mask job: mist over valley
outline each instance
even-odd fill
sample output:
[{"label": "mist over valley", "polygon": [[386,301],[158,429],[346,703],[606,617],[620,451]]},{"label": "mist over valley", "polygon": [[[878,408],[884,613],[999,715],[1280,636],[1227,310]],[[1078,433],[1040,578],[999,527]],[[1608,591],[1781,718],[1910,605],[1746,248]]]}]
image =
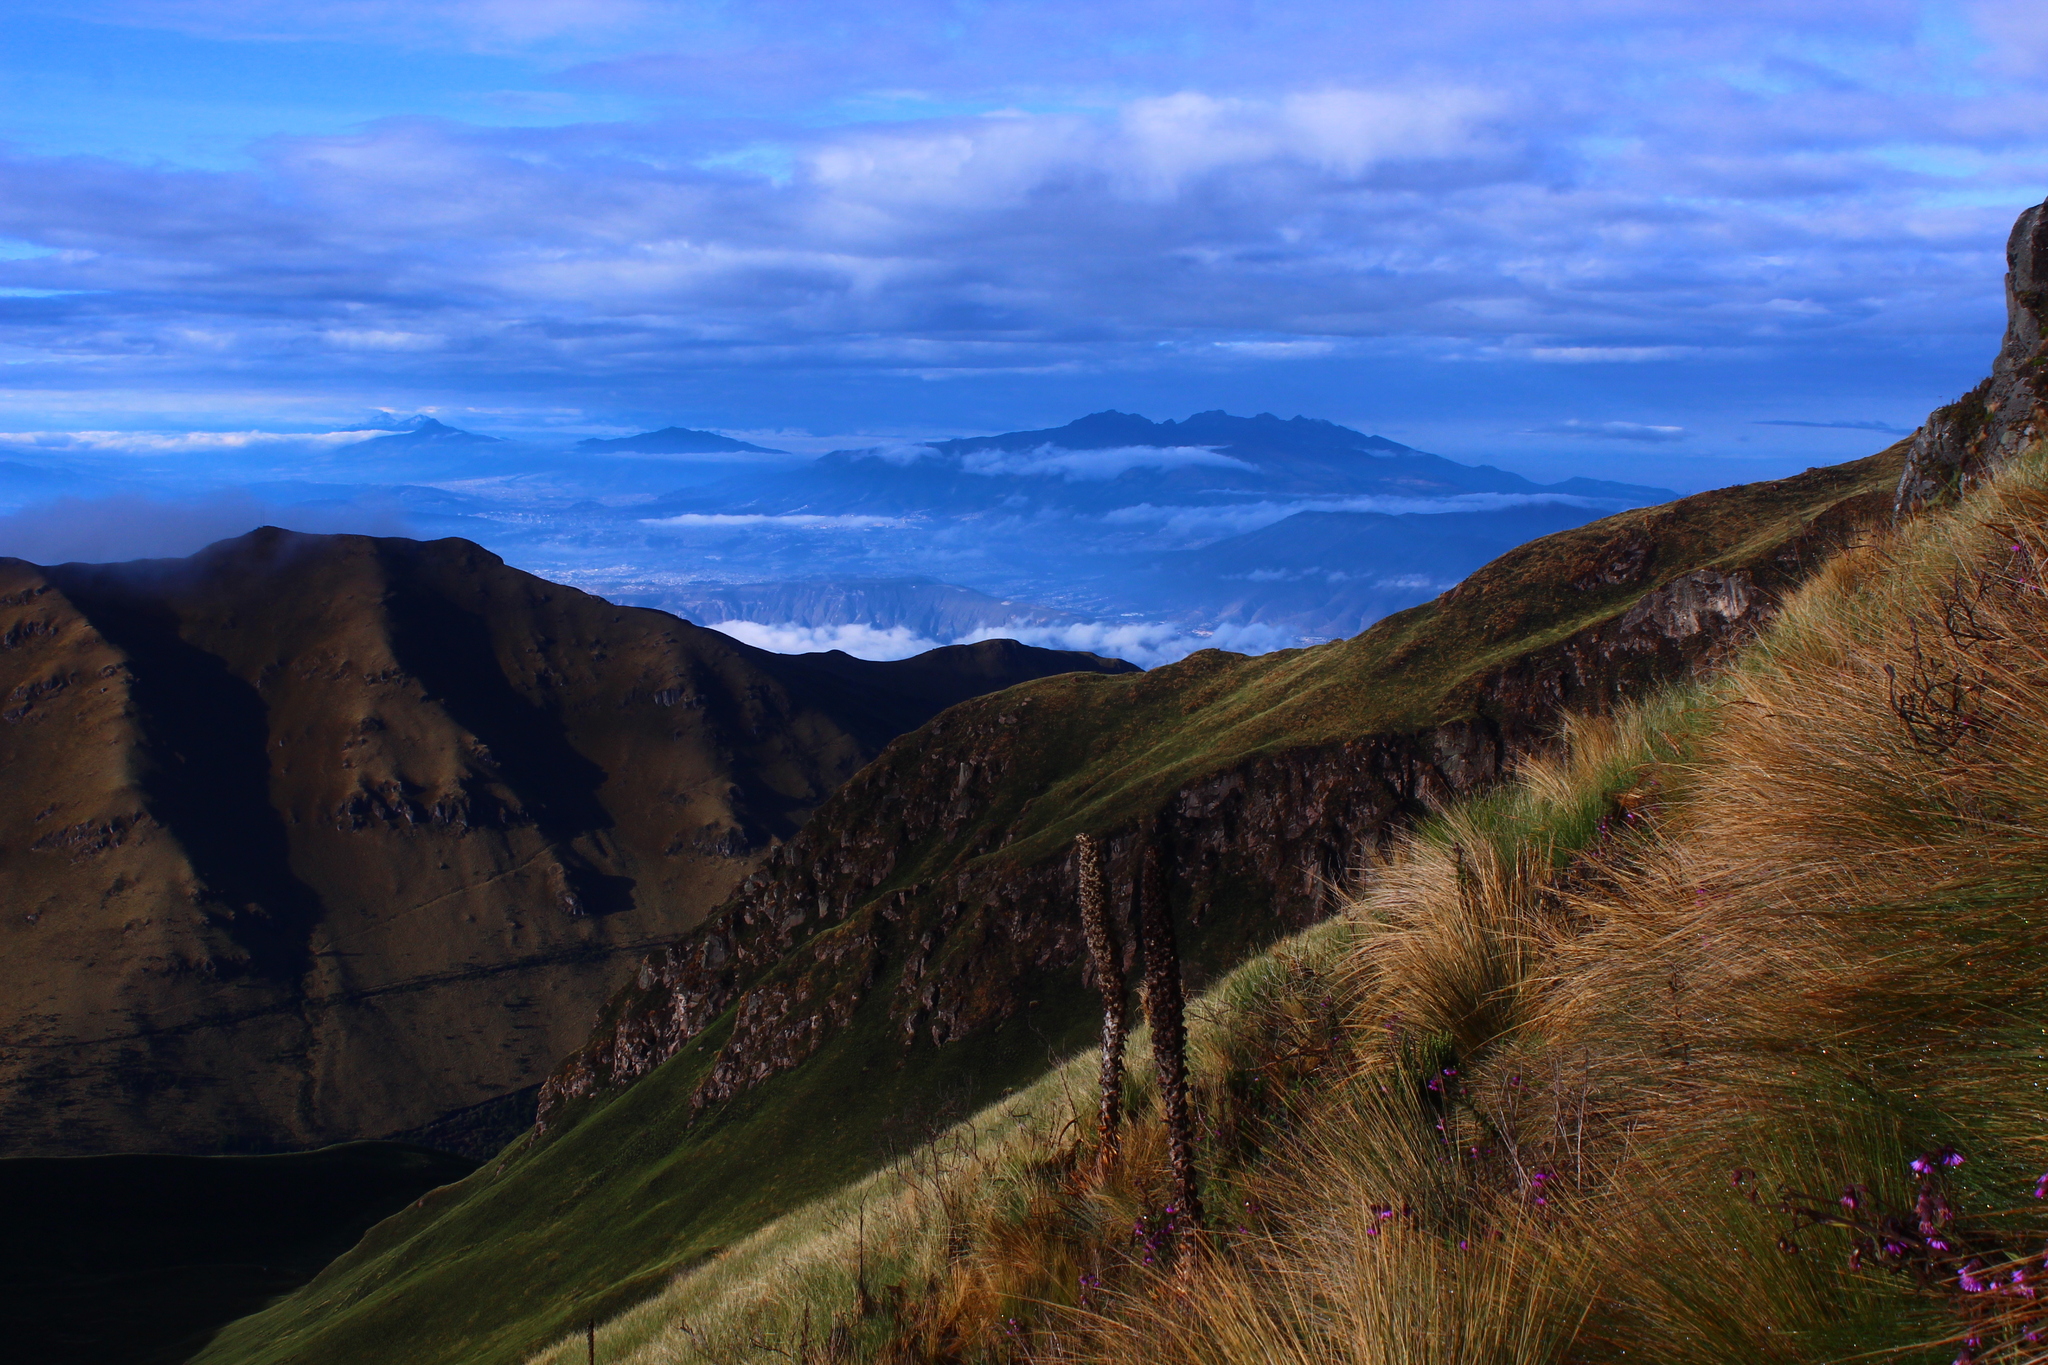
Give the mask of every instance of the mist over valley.
[{"label": "mist over valley", "polygon": [[661,607],[783,653],[837,648],[871,658],[901,657],[939,645],[1002,637],[1118,655],[1149,667],[1206,646],[1253,654],[1349,636],[1381,617],[1434,596],[1492,556],[1533,537],[1673,496],[1670,490],[1580,477],[1545,485],[1497,468],[1461,464],[1321,420],[1207,413],[1160,423],[1110,410],[1048,430],[797,455],[712,433],[677,429],[556,444],[496,438],[421,416],[387,432],[208,434],[13,445],[0,472],[0,550],[37,563],[179,555],[258,525],[471,539],[529,571],[626,604]]}]

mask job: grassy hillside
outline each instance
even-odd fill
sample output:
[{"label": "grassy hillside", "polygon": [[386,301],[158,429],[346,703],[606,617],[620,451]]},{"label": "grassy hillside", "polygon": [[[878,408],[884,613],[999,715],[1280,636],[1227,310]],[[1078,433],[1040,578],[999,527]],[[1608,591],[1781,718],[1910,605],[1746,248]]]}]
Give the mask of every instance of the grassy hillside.
[{"label": "grassy hillside", "polygon": [[[1174,1232],[1157,1107],[1142,1081],[1124,1092],[1132,1127],[1118,1160],[1097,1159],[1088,1055],[859,1183],[776,1221],[599,1330],[600,1359],[646,1365],[696,1360],[1455,1362],[2037,1362],[2048,1358],[2048,948],[2048,452],[2036,451],[1949,509],[1837,559],[1725,673],[1571,725],[1566,753],[1526,764],[1513,786],[1451,808],[1403,841],[1341,917],[1250,962],[1198,1003],[1193,1045],[1209,1228]],[[579,1359],[567,1342],[535,1357],[548,1365]]]},{"label": "grassy hillside", "polygon": [[[827,878],[882,849],[894,870],[861,874],[858,917],[807,924],[809,963],[722,1010],[664,1064],[623,1092],[581,1099],[544,1140],[526,1141],[431,1204],[388,1221],[301,1293],[226,1330],[199,1359],[206,1362],[516,1361],[591,1318],[606,1318],[659,1293],[677,1273],[721,1263],[768,1221],[869,1174],[1008,1090],[1024,1091],[1093,1035],[1092,1007],[1077,974],[1061,966],[1018,974],[986,938],[937,934],[966,988],[1003,1005],[943,1041],[894,1012],[933,958],[889,933],[919,934],[917,917],[972,883],[973,865],[1059,862],[1074,831],[1112,832],[1209,777],[1258,758],[1313,751],[1342,767],[1349,744],[1426,743],[1442,723],[1498,716],[1532,727],[1551,679],[1604,649],[1601,680],[1625,690],[1680,671],[1710,641],[1703,635],[1681,648],[1630,614],[1647,604],[1683,613],[1687,578],[1737,575],[1762,595],[1791,582],[1875,514],[1897,473],[1895,451],[1868,461],[1628,514],[1515,551],[1448,596],[1337,645],[1253,659],[1211,652],[1137,678],[1047,679],[950,712],[869,767],[778,858],[791,877]],[[844,1016],[830,1028],[796,1022],[810,1051],[699,1108],[704,1082],[776,985]],[[1194,949],[1217,966],[1274,935],[1270,893],[1248,879],[1230,898],[1211,898]],[[924,787],[933,790],[937,822],[915,840],[900,839],[903,803]],[[830,972],[858,959],[873,938],[876,976],[839,991]],[[727,916],[755,916],[744,899]],[[811,893],[790,881],[793,905]]]}]

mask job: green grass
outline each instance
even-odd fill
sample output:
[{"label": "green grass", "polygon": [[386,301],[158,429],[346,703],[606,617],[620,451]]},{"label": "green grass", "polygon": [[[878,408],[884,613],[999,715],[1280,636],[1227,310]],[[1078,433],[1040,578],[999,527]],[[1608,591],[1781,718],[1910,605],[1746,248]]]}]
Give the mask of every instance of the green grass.
[{"label": "green grass", "polygon": [[[386,1221],[297,1295],[224,1330],[195,1361],[353,1365],[366,1359],[418,1362],[516,1361],[589,1319],[605,1320],[779,1215],[861,1176],[1005,1091],[1044,1075],[1053,1053],[1073,1051],[1082,1041],[1074,1024],[1042,1036],[1032,1016],[957,1048],[921,1048],[903,1065],[871,1012],[831,1040],[810,1065],[780,1076],[690,1124],[687,1100],[723,1040],[727,1020],[635,1086],[597,1106],[567,1131],[538,1143],[526,1139],[462,1184],[437,1193],[431,1207]],[[1046,1014],[1069,1022],[1084,1015],[1071,1001],[1048,1001]]]},{"label": "green grass", "polygon": [[[356,1365],[363,1360],[509,1365],[591,1319],[607,1319],[663,1291],[671,1281],[809,1202],[875,1173],[887,1155],[1008,1089],[1026,1087],[1093,1035],[1094,1005],[1071,973],[1006,983],[1035,1003],[1003,1024],[938,1048],[925,1040],[906,1051],[887,1023],[892,981],[875,984],[851,1022],[805,1062],[690,1124],[688,1100],[732,1026],[729,1017],[624,1093],[581,1103],[545,1141],[527,1140],[423,1209],[389,1220],[299,1294],[230,1327],[198,1358],[207,1365]],[[931,748],[1015,712],[1028,734],[1011,768],[960,827],[904,843],[883,891],[925,885],[919,909],[986,866],[1027,866],[1063,856],[1075,833],[1126,830],[1191,781],[1267,756],[1416,731],[1487,711],[1477,686],[1487,675],[1617,616],[1650,587],[1702,566],[1747,566],[1761,580],[1788,573],[1777,557],[1812,519],[1848,499],[1880,497],[1896,474],[1896,451],[1858,463],[1631,513],[1528,545],[1484,568],[1456,593],[1383,622],[1354,640],[1249,659],[1211,651],[1145,675],[1057,677],[958,707],[892,749],[813,819],[820,838],[892,838],[889,809],[859,804],[898,782],[930,780]],[[1219,975],[1274,938],[1271,889],[1243,878],[1216,889],[1202,932],[1187,943],[1198,977]],[[1644,576],[1627,584],[1573,588],[1615,539],[1633,533],[1654,546]],[[834,967],[799,956],[766,976],[831,990]],[[1587,806],[1574,808],[1575,840],[1592,830]],[[980,951],[965,937],[942,954]]]}]

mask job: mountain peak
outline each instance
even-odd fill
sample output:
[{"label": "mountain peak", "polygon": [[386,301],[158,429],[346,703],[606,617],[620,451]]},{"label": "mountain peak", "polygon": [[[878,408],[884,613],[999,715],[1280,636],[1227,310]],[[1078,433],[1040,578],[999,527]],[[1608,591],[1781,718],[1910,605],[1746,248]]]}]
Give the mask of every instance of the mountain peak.
[{"label": "mountain peak", "polygon": [[422,413],[400,425],[400,429],[389,435],[379,436],[352,443],[342,449],[354,451],[377,450],[404,450],[431,447],[500,444],[502,439],[453,427]]},{"label": "mountain peak", "polygon": [[675,454],[738,453],[784,454],[789,453],[706,431],[669,426],[661,429],[620,438],[589,438],[577,443],[575,449],[595,453]]}]

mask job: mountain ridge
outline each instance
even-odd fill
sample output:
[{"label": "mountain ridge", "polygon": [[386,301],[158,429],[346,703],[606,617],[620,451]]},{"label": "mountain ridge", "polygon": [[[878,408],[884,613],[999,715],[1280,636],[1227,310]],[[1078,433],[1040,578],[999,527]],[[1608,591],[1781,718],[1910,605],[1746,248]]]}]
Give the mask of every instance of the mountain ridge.
[{"label": "mountain ridge", "polygon": [[995,641],[891,663],[770,654],[661,612],[619,606],[519,572],[469,542],[297,534],[266,528],[183,560],[42,567],[0,559],[0,758],[18,781],[0,812],[0,892],[16,911],[1,926],[0,1151],[273,1150],[408,1129],[538,1081],[634,956],[709,910],[742,874],[891,737],[960,699],[1049,671],[1130,665]]},{"label": "mountain ridge", "polygon": [[1492,781],[1516,754],[1548,742],[1561,705],[1600,707],[1711,663],[1773,612],[1779,592],[1888,511],[1903,446],[1854,464],[1619,515],[1538,541],[1494,562],[1453,591],[1341,643],[1250,658],[1208,650],[1142,675],[1047,680],[950,710],[891,747],[838,794],[700,929],[652,956],[602,1011],[586,1045],[549,1078],[543,1128],[425,1210],[399,1215],[294,1297],[223,1331],[202,1365],[340,1365],[401,1350],[422,1365],[519,1361],[575,1324],[623,1311],[796,1204],[856,1178],[932,1123],[1029,1081],[1092,1038],[1100,1013],[1079,971],[1070,839],[1085,830],[1105,845],[1114,914],[1126,915],[1131,874],[1151,849],[1185,872],[1175,898],[1193,985],[1290,927],[1329,912],[1331,880],[1418,811]]}]

